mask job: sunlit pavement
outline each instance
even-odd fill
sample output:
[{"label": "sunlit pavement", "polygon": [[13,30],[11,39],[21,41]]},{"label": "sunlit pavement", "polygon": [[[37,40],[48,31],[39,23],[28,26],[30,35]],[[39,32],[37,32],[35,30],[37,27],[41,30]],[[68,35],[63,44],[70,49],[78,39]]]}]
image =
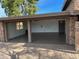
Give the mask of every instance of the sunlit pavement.
[{"label": "sunlit pavement", "polygon": [[0,59],[79,59],[79,54],[75,53],[73,49],[71,48],[74,48],[70,46],[68,47],[67,45],[63,45],[49,44],[41,44],[27,43],[0,43]]}]

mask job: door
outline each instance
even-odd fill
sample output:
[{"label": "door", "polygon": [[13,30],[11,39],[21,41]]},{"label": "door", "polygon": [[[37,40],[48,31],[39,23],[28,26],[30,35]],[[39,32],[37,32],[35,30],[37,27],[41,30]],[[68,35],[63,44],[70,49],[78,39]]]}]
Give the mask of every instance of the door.
[{"label": "door", "polygon": [[61,34],[65,34],[65,20],[60,20],[59,23],[59,33]]}]

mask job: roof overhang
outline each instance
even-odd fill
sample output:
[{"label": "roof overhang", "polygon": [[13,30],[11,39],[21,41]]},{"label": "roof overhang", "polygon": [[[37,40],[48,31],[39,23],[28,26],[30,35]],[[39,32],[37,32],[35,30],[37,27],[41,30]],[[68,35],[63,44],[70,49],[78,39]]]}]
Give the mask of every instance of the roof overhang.
[{"label": "roof overhang", "polygon": [[42,19],[49,17],[49,18],[52,17],[52,18],[57,17],[70,16],[72,16],[79,15],[79,11],[75,11],[71,12],[70,11],[67,11],[63,12],[59,12],[55,13],[43,14],[37,15],[25,16],[18,16],[10,17],[6,17],[0,18],[0,21],[4,21],[13,20],[24,20],[22,19],[29,20],[33,20],[41,18],[44,18]]}]

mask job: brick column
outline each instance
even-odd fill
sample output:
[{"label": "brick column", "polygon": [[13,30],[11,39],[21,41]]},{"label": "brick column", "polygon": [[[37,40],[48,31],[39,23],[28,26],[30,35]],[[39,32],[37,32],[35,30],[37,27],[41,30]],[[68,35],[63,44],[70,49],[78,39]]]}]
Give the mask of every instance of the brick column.
[{"label": "brick column", "polygon": [[78,19],[75,17],[68,17],[70,18],[66,19],[66,43],[71,45],[74,44],[75,44],[75,21]]},{"label": "brick column", "polygon": [[79,51],[79,21],[76,21],[75,24],[75,48],[78,53]]},{"label": "brick column", "polygon": [[4,25],[7,25],[3,22],[0,22],[0,42],[3,42],[7,40],[7,35],[4,34],[6,34],[5,30],[6,32],[6,26]]}]

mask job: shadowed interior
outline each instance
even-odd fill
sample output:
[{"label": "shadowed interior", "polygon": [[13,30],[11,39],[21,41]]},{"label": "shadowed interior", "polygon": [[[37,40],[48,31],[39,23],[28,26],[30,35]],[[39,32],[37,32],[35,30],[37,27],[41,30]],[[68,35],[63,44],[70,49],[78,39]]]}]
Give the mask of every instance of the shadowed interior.
[{"label": "shadowed interior", "polygon": [[[65,39],[66,41],[65,36],[65,34],[53,33],[32,33],[32,43],[41,43],[45,44],[43,43],[47,44],[45,43],[50,44],[65,44]],[[8,41],[12,42],[23,42],[21,43],[26,42],[28,41],[27,36],[28,35],[24,35],[10,40]]]}]

